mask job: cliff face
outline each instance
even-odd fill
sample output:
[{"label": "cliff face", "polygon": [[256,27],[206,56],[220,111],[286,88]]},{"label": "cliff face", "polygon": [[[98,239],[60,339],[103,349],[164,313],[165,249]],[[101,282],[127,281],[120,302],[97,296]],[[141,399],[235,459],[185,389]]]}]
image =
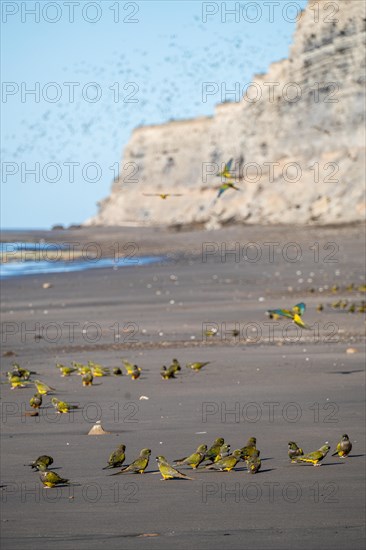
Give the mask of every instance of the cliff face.
[{"label": "cliff face", "polygon": [[[365,169],[364,95],[365,75],[365,3],[358,0],[338,0],[339,11],[332,15],[327,0],[319,1],[319,22],[315,21],[314,1],[310,0],[298,23],[288,59],[272,64],[266,75],[255,75],[250,86],[240,102],[219,104],[212,118],[203,118],[135,129],[124,152],[120,178],[113,183],[111,195],[100,203],[99,213],[85,224],[116,225],[133,222],[161,225],[202,223],[211,228],[228,222],[320,224],[343,223],[363,220],[365,215],[364,180]],[[240,192],[229,190],[215,201],[220,178],[214,175],[231,156],[235,158],[235,172]],[[143,195],[163,192],[184,194],[163,200],[158,197]]]}]

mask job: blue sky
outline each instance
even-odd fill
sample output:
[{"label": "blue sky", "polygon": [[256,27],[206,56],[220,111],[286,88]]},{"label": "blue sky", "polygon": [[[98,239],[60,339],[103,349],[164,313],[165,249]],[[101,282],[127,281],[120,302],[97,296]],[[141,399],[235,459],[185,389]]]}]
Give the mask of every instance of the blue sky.
[{"label": "blue sky", "polygon": [[[221,101],[220,92],[202,100],[202,82],[226,83],[227,89],[234,88],[237,81],[242,86],[251,81],[255,73],[266,72],[270,63],[286,57],[295,27],[296,6],[304,8],[307,0],[273,2],[264,0],[255,2],[145,1],[129,2],[108,0],[92,2],[80,0],[69,5],[65,2],[2,2],[2,161],[1,228],[49,228],[54,224],[81,223],[96,212],[96,202],[108,195],[116,166],[132,131],[138,125],[213,114],[214,106]],[[36,95],[26,92],[36,89]]]}]

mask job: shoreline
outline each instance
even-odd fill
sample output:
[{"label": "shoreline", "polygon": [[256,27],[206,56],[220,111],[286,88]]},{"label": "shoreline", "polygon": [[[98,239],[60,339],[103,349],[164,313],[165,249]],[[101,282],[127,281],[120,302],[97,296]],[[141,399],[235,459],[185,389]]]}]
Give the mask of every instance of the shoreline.
[{"label": "shoreline", "polygon": [[341,226],[326,226],[252,225],[240,225],[236,224],[213,230],[203,230],[191,229],[178,231],[163,227],[107,227],[91,226],[67,230],[6,230],[6,238],[2,235],[0,241],[4,243],[14,241],[39,243],[44,242],[59,245],[65,244],[75,255],[82,254],[83,249],[94,244],[100,257],[112,257],[119,254],[124,255],[132,254],[136,256],[182,253],[186,257],[199,254],[202,250],[202,245],[209,242],[224,243],[229,247],[231,243],[238,243],[242,246],[247,243],[256,242],[262,243],[279,241],[279,244],[291,242],[295,239],[306,244],[306,239],[323,240],[333,238],[335,243],[340,232],[342,239],[350,240],[362,238],[366,231],[366,223]]}]

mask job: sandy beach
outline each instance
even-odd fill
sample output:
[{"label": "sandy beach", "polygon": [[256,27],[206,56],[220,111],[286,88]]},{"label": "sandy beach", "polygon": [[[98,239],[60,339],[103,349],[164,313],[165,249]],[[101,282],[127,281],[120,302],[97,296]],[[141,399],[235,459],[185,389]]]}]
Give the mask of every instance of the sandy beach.
[{"label": "sandy beach", "polygon": [[[67,273],[13,277],[2,280],[2,420],[1,427],[2,543],[4,550],[25,549],[52,550],[141,549],[278,549],[363,549],[365,508],[364,314],[347,312],[352,302],[358,306],[365,297],[360,285],[364,284],[364,225],[344,227],[228,227],[215,231],[170,231],[158,228],[84,228],[77,230],[15,233],[18,240],[73,243],[71,248],[97,262],[100,257],[133,257],[137,264]],[[256,476],[249,475],[243,461],[230,473],[179,468],[195,480],[161,481],[154,458],[162,453],[170,462],[193,451],[201,442],[210,445],[220,435],[235,449],[242,447],[250,436],[256,436],[263,466]],[[34,385],[11,391],[5,376],[14,361],[38,374],[33,375],[56,389],[53,395],[80,407],[70,414],[56,415],[47,395],[38,417],[26,417]],[[55,364],[94,361],[110,368],[122,365],[122,357],[142,367],[139,380],[114,376],[95,378],[92,387],[82,387],[80,376],[61,377]],[[309,464],[291,464],[287,455],[287,441],[294,440],[309,453],[328,441],[333,451],[342,434],[348,433],[354,446],[349,459],[327,456],[318,469]],[[110,477],[103,469],[111,452],[122,442],[126,445],[126,465],[145,447],[152,449],[151,459],[145,474]],[[44,453],[52,455],[56,472],[76,485],[44,490],[37,474],[25,465]],[[292,306],[305,301],[304,321],[313,329],[300,331],[289,319],[271,320],[265,314],[267,309]],[[162,380],[160,366],[169,365],[175,356],[183,367],[176,380]],[[109,434],[92,437],[86,434],[98,419]],[[200,372],[194,372],[184,366],[191,361],[210,361]],[[165,259],[150,265],[139,265],[140,256],[161,256]],[[348,300],[346,309],[330,307],[333,302]],[[210,338],[204,334],[212,326],[219,332]],[[4,239],[15,239],[9,231]]]}]

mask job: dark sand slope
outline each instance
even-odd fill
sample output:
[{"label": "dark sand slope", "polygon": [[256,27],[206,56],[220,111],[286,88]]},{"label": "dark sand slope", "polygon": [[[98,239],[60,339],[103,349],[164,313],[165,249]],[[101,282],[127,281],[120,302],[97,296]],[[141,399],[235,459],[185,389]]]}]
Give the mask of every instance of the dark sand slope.
[{"label": "dark sand slope", "polygon": [[[22,416],[34,387],[11,391],[7,385],[2,385],[2,459],[1,463],[2,503],[2,549],[74,550],[116,549],[231,549],[356,549],[364,547],[365,490],[364,369],[364,316],[331,309],[327,304],[342,299],[359,302],[365,295],[343,291],[333,294],[323,286],[360,284],[364,269],[363,227],[317,229],[261,228],[228,228],[204,233],[112,229],[54,233],[47,237],[54,242],[76,241],[100,243],[105,251],[113,242],[137,242],[140,254],[170,252],[170,262],[157,265],[9,279],[2,282],[2,351],[14,350],[16,357],[1,357],[2,379],[14,360],[38,373],[38,377],[57,389],[56,397],[80,405],[81,410],[56,418],[47,396],[39,419]],[[160,482],[154,457],[162,453],[171,461],[222,435],[234,449],[243,445],[250,435],[256,435],[262,459],[262,469],[255,477],[248,474],[242,461],[230,474],[180,468],[195,480]],[[54,363],[93,360],[109,367],[119,366],[123,356],[140,365],[144,371],[136,382],[126,376],[98,378],[91,388],[82,388],[80,377],[61,378]],[[333,449],[343,432],[349,434],[354,446],[349,459],[327,456],[321,468],[288,463],[287,442],[294,439],[308,452],[329,441]],[[109,476],[103,469],[110,453],[122,441],[127,447],[126,465],[145,447],[153,449],[146,475]],[[284,320],[271,331],[265,309],[289,306],[306,301],[305,321],[312,325],[319,322],[319,332],[304,331],[296,341],[294,328],[283,333]],[[23,466],[43,453],[52,454],[57,473],[81,485],[56,489],[42,489],[38,474]],[[217,254],[202,262],[201,242],[225,244],[256,242],[264,253],[258,262]],[[183,367],[177,380],[163,381],[158,372],[176,356],[183,364],[195,360],[212,362],[197,374]],[[219,330],[240,327],[240,338],[220,335],[207,340],[202,337],[202,322],[218,323]],[[280,250],[290,241],[300,245],[303,258],[296,262],[285,261]],[[109,435],[88,438],[88,430],[100,418]],[[337,243],[336,263],[326,262],[324,245]],[[279,242],[279,251],[270,262],[265,242]],[[310,248],[317,241],[320,247],[319,262]],[[36,339],[24,330],[34,330],[44,338]],[[97,324],[102,333],[96,336],[91,323]],[[325,305],[323,313],[315,310],[319,302]],[[48,281],[52,288],[41,288]],[[117,327],[121,337],[114,338]]]}]

